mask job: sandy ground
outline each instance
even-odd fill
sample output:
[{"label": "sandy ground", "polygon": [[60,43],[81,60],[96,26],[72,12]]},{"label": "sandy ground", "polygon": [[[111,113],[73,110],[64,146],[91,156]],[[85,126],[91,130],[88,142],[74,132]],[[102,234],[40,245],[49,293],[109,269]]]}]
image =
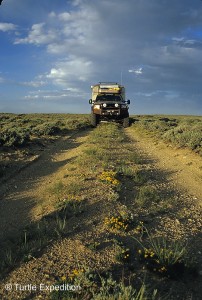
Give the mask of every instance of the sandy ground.
[{"label": "sandy ground", "polygon": [[[85,146],[85,141],[89,134],[89,130],[79,132],[67,137],[63,137],[51,144],[31,163],[21,169],[18,174],[14,174],[11,178],[1,183],[0,196],[0,240],[12,236],[32,221],[37,221],[43,216],[50,213],[53,208],[52,199],[47,191],[52,184],[63,174],[67,164],[73,159],[81,154]],[[202,185],[202,159],[197,155],[186,149],[177,149],[156,140],[148,135],[137,132],[132,128],[127,128],[125,131],[135,149],[145,157],[146,162],[154,172],[157,172],[160,177],[162,173],[162,184],[172,187],[182,198],[187,199],[189,209],[193,208],[191,217],[186,217],[191,219],[192,215],[196,215],[196,221],[201,223]],[[10,273],[8,277],[4,282],[13,282],[17,280],[23,280],[31,278],[37,280],[42,269],[44,269],[43,273],[49,274],[54,264],[58,262],[60,268],[61,262],[66,263],[65,258],[69,258],[70,252],[76,255],[79,248],[79,255],[85,260],[93,261],[100,258],[92,257],[91,252],[87,253],[82,244],[82,236],[75,234],[73,238],[65,239],[62,244],[55,244],[51,250],[44,254],[36,261],[31,261]],[[162,218],[162,225],[165,231],[168,230],[177,231],[179,228],[179,220],[172,217],[165,219]],[[17,295],[9,293],[4,299],[13,299]],[[84,230],[82,234],[86,235],[86,238],[92,234],[88,230]],[[196,227],[199,228],[201,224],[196,223]],[[181,226],[179,230],[184,230]],[[166,175],[166,181],[163,180]],[[88,216],[90,223],[90,216]]]},{"label": "sandy ground", "polygon": [[135,141],[135,146],[140,152],[144,154],[149,158],[154,161],[156,168],[163,170],[167,173],[167,177],[170,182],[174,185],[177,190],[182,191],[190,195],[195,199],[198,204],[202,205],[202,158],[198,155],[187,149],[183,149],[175,148],[171,145],[163,143],[163,142],[156,139],[152,138],[147,134],[136,131],[134,135],[134,129],[128,128],[127,132],[131,139]]},{"label": "sandy ground", "polygon": [[79,147],[83,142],[87,135],[87,131],[83,132],[73,133],[71,136],[63,137],[51,144],[46,148],[44,150],[42,154],[34,155],[35,159],[32,161],[25,164],[22,164],[17,173],[15,169],[13,169],[13,176],[9,179],[1,183],[0,196],[0,239],[7,236],[13,235],[30,222],[38,219],[43,215],[50,213],[50,206],[51,199],[47,198],[47,190],[49,185],[51,185],[59,175],[60,169],[66,165],[72,158],[79,155],[80,148]]}]

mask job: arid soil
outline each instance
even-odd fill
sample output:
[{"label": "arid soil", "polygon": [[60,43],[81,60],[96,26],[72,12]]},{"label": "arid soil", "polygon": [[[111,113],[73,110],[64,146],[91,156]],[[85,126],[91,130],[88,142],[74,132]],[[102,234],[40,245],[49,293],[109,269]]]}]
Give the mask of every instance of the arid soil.
[{"label": "arid soil", "polygon": [[6,180],[2,179],[0,194],[1,198],[0,207],[1,205],[0,214],[0,239],[3,237],[9,236],[17,232],[27,224],[38,219],[42,216],[50,213],[51,199],[46,199],[46,192],[50,184],[60,175],[60,169],[64,166],[74,157],[78,156],[80,149],[79,147],[87,135],[88,131],[73,133],[69,136],[60,138],[47,145],[42,151],[36,150],[33,154],[33,158],[28,161],[20,161],[20,166],[14,167],[10,173],[10,178]]},{"label": "arid soil", "polygon": [[166,144],[159,140],[153,138],[147,133],[141,133],[136,130],[135,135],[133,130],[131,135],[131,129],[126,130],[133,140],[135,136],[136,147],[149,158],[152,160],[154,160],[156,168],[161,169],[167,172],[169,182],[173,184],[179,191],[183,191],[190,195],[194,199],[196,203],[202,205],[202,160],[199,156],[188,149],[182,149],[175,147],[170,144]]},{"label": "arid soil", "polygon": [[[90,130],[89,129],[75,133],[70,136],[60,138],[47,146],[42,152],[33,153],[34,160],[22,166],[17,173],[13,169],[13,175],[8,179],[1,182],[0,197],[0,240],[11,238],[31,222],[39,221],[42,216],[50,214],[53,209],[53,204],[54,198],[50,197],[49,190],[54,182],[62,176],[65,172],[66,165],[73,159],[81,154]],[[198,255],[197,259],[201,264],[201,248],[202,242],[200,233],[200,229],[202,224],[201,215],[202,193],[202,159],[197,155],[186,149],[177,149],[153,138],[137,131],[133,128],[129,128],[124,130],[130,140],[131,145],[145,158],[145,168],[149,169],[155,175],[158,180],[158,187],[168,191],[174,190],[176,199],[179,201],[179,206],[183,203],[182,210],[185,209],[184,204],[187,200],[187,208],[180,219],[180,213],[174,211],[157,217],[160,224],[159,230],[170,236],[186,236],[186,230],[189,229],[188,235],[193,234],[193,247],[198,247]],[[105,262],[97,252],[92,258],[92,252],[85,249],[82,244],[82,240],[96,238],[96,231],[94,231],[94,225],[102,208],[101,203],[97,203],[95,216],[90,217],[90,211],[82,216],[86,218],[84,231],[82,236],[80,232],[79,223],[79,219],[73,219],[70,230],[75,230],[75,234],[65,239],[62,243],[55,243],[53,247],[46,251],[39,259],[30,261],[23,264],[9,274],[7,278],[1,282],[0,293],[2,299],[42,299],[40,296],[35,297],[30,294],[26,298],[22,298],[21,293],[14,291],[5,291],[4,287],[6,283],[23,282],[27,283],[31,281],[43,280],[44,276],[52,283],[53,279],[50,274],[58,263],[58,272],[62,277],[62,263],[66,265],[71,263],[78,255],[82,261],[89,262],[92,267],[99,261],[100,266],[110,265],[111,261],[110,253]],[[199,279],[196,284],[201,284],[202,270],[201,269]]]}]

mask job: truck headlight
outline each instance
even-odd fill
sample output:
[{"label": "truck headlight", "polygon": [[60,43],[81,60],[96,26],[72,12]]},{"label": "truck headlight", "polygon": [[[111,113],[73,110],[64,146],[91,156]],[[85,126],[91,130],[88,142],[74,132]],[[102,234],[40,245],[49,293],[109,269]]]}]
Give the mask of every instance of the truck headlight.
[{"label": "truck headlight", "polygon": [[94,109],[100,109],[100,105],[94,105]]},{"label": "truck headlight", "polygon": [[104,102],[103,107],[106,107],[108,105],[105,103]]},{"label": "truck headlight", "polygon": [[115,107],[119,107],[119,104],[117,103],[116,102]]}]

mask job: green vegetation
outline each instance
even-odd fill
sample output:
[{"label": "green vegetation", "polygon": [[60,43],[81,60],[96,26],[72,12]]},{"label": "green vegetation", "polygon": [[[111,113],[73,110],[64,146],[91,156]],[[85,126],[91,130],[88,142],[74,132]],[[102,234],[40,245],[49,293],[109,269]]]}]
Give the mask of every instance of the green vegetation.
[{"label": "green vegetation", "polygon": [[130,216],[116,215],[117,216],[107,217],[105,220],[104,224],[108,226],[109,228],[113,230],[113,229],[117,230],[126,231],[129,229],[131,224],[133,224],[133,216]]},{"label": "green vegetation", "polygon": [[102,276],[98,273],[92,271],[84,267],[85,268],[79,269],[75,269],[67,276],[63,276],[55,285],[71,285],[75,287],[74,291],[69,290],[64,292],[58,291],[52,292],[51,296],[51,300],[61,300],[59,299],[67,300],[71,300],[75,299],[79,300],[82,299],[105,300],[153,300],[157,299],[157,289],[150,293],[149,294],[144,283],[137,291],[131,286],[126,286],[123,282],[117,283],[110,275]]},{"label": "green vegetation", "polygon": [[52,136],[57,135],[66,134],[70,131],[85,128],[90,126],[89,117],[86,115],[80,115],[66,114],[18,114],[14,114],[0,113],[0,146],[10,147],[14,147],[25,146],[28,142],[33,141],[40,138],[43,139],[48,136]]},{"label": "green vegetation", "polygon": [[158,138],[160,138],[167,142],[171,143],[174,145],[181,147],[186,147],[202,155],[202,117],[186,116],[165,116],[167,117],[161,116],[136,116],[132,119],[134,123],[132,126],[137,129],[145,129],[149,134],[154,135]]},{"label": "green vegetation", "polygon": [[[91,250],[93,261],[87,260],[89,265],[85,266],[78,257],[74,257],[74,261],[64,265],[63,276],[54,274],[54,285],[70,284],[79,287],[74,291],[53,291],[50,295],[50,299],[55,300],[83,299],[104,300],[136,300],[163,299],[173,293],[173,300],[176,296],[177,282],[190,275],[190,270],[187,266],[189,245],[180,240],[172,241],[162,236],[155,237],[159,221],[156,215],[164,208],[167,201],[173,202],[173,209],[179,209],[177,204],[162,193],[161,195],[145,167],[143,160],[135,151],[123,128],[117,124],[110,123],[100,125],[95,129],[91,131],[84,145],[82,154],[71,160],[66,166],[64,174],[46,189],[54,201],[53,212],[42,217],[40,221],[31,224],[11,241],[4,241],[0,250],[0,269],[3,279],[14,268],[23,263],[39,257],[55,242],[62,244],[69,237],[73,239],[80,239],[86,255]],[[174,121],[169,119],[156,121],[153,132],[157,135],[163,129],[163,135],[169,132],[169,128]],[[131,126],[149,126],[153,121],[137,121]],[[164,285],[165,279],[169,281],[169,277],[175,278],[176,282],[174,290],[172,282],[166,281],[166,291]],[[88,122],[84,121],[83,126],[87,126]],[[158,133],[158,126],[163,126]],[[89,240],[84,240],[87,235]]]},{"label": "green vegetation", "polygon": [[[140,261],[151,271],[159,274],[160,275],[168,276],[170,278],[178,278],[186,273],[196,272],[193,265],[190,265],[188,260],[187,245],[183,242],[176,240],[171,240],[171,241],[166,238],[162,236],[156,237],[150,236],[146,228],[146,231],[148,238],[147,245],[143,245],[143,243],[139,241],[141,248],[137,251],[139,255]],[[137,240],[136,238],[133,239]]]},{"label": "green vegetation", "polygon": [[26,160],[29,156],[33,155],[33,146],[35,151],[36,150],[46,146],[46,144],[59,137],[67,135],[76,130],[84,129],[90,127],[89,115],[60,114],[16,114],[0,113],[0,178],[10,172],[18,165],[18,161]]},{"label": "green vegetation", "polygon": [[160,199],[158,193],[154,187],[150,186],[142,185],[144,186],[140,186],[137,199],[136,202],[138,205],[138,206],[142,207],[146,205],[151,205],[153,203],[158,203],[159,199]]}]

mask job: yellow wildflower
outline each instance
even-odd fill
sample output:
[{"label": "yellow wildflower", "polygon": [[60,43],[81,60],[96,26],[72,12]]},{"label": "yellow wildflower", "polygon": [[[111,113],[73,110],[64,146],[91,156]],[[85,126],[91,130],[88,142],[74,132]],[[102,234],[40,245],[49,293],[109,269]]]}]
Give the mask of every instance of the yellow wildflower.
[{"label": "yellow wildflower", "polygon": [[62,281],[66,281],[67,277],[66,276],[62,276],[61,279]]}]

